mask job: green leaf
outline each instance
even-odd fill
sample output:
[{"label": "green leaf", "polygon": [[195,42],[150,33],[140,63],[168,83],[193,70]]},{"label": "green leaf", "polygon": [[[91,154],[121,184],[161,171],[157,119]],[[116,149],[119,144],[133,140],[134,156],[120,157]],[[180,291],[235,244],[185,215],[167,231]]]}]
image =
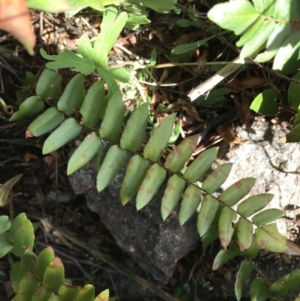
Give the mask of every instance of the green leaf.
[{"label": "green leaf", "polygon": [[195,150],[199,136],[195,135],[184,139],[167,157],[164,165],[165,167],[173,172],[180,172],[180,171],[183,167],[185,163],[190,157]]},{"label": "green leaf", "polygon": [[252,243],[249,249],[245,249],[242,253],[243,256],[247,256],[248,258],[253,259],[257,257],[260,251],[260,249],[256,241],[256,237],[255,233],[254,236],[252,233],[252,237],[253,235]]},{"label": "green leaf", "polygon": [[[298,109],[300,105],[300,85],[294,82],[291,82],[288,89],[288,100],[289,104],[294,110],[298,110]],[[299,72],[292,78],[295,80],[299,81],[300,79],[300,72]]]},{"label": "green leaf", "polygon": [[221,27],[229,30],[234,31],[235,35],[239,35],[249,29],[259,16],[255,9],[250,1],[246,0],[240,0],[238,1],[233,1],[217,4],[212,7],[209,11],[207,15],[209,19]]},{"label": "green leaf", "polygon": [[64,281],[64,269],[63,265],[61,261],[57,256],[46,269],[44,274],[43,277],[43,281],[42,285],[44,288],[57,294],[59,290],[60,287]]},{"label": "green leaf", "polygon": [[87,136],[85,138],[79,146],[72,155],[68,163],[67,171],[67,175],[69,175],[73,173],[77,170],[84,166],[89,162],[99,153],[103,150],[104,146],[100,138],[96,133],[92,132]]},{"label": "green leaf", "polygon": [[48,301],[52,295],[52,292],[47,290],[41,286],[39,287],[38,287],[36,291],[35,291],[31,300],[32,301]]},{"label": "green leaf", "polygon": [[4,232],[8,231],[11,225],[11,223],[8,216],[3,215],[1,216],[0,217],[0,234],[4,233]]},{"label": "green leaf", "polygon": [[103,19],[100,28],[101,29],[100,33],[96,39],[94,43],[94,47],[95,53],[99,54],[101,53],[106,56],[109,54],[119,35],[123,29],[127,21],[128,17],[127,13],[123,12],[118,15],[116,7],[110,7],[110,9],[105,11],[103,15]]},{"label": "green leaf", "polygon": [[208,46],[207,43],[207,42],[213,38],[215,37],[214,36],[204,39],[191,43],[185,44],[181,44],[175,47],[171,50],[171,54],[176,55],[184,54],[188,52],[192,51],[201,46]]},{"label": "green leaf", "polygon": [[237,229],[237,238],[239,247],[242,252],[246,249],[248,249],[250,248],[252,244],[253,232],[253,224],[249,221],[245,219],[242,217],[240,217],[240,218],[237,224],[236,223]]},{"label": "green leaf", "polygon": [[[53,62],[46,63],[46,67],[53,70],[57,70],[63,68],[73,68],[73,71],[83,73],[84,75],[88,75],[95,71],[96,66],[93,61],[91,56],[83,56],[79,54],[76,54],[71,51],[67,49],[57,55],[48,55],[41,47],[40,52],[42,57]],[[84,52],[84,48],[86,53],[90,53],[92,51],[92,47],[87,35],[83,34],[78,41],[78,51]]]},{"label": "green leaf", "polygon": [[18,228],[21,224],[21,223],[26,221],[27,219],[27,218],[26,214],[23,212],[16,216],[12,222],[11,226],[8,233],[9,235],[9,239],[12,243],[14,240],[14,238],[18,229]]},{"label": "green leaf", "polygon": [[44,108],[44,103],[42,102],[40,97],[36,96],[32,96],[28,98],[20,105],[19,111],[15,112],[10,118],[9,121],[14,121],[19,120],[26,117],[33,115],[43,110]]},{"label": "green leaf", "polygon": [[108,301],[109,299],[109,290],[107,289],[103,291],[93,300],[96,301]]},{"label": "green leaf", "polygon": [[158,12],[163,13],[168,13],[172,10],[175,10],[175,5],[177,1],[175,0],[166,0],[162,1],[144,0],[143,1],[137,0],[130,0],[127,2],[131,3],[135,3],[136,5],[140,5],[148,7]]},{"label": "green leaf", "polygon": [[122,204],[124,205],[128,203],[138,191],[139,188],[145,176],[148,169],[148,161],[141,157],[137,155],[134,155],[130,160],[128,164],[124,178],[121,187],[120,195]]},{"label": "green leaf", "polygon": [[44,100],[52,99],[57,98],[61,95],[62,91],[62,77],[56,72],[52,70],[46,69],[44,69],[39,78],[36,85],[35,91],[37,96]]},{"label": "green leaf", "polygon": [[290,35],[287,38],[283,43],[277,53],[274,59],[272,69],[281,71],[281,73],[286,74],[290,73],[296,70],[300,65],[299,57],[300,41],[299,39],[300,29],[296,30]]},{"label": "green leaf", "polygon": [[278,105],[276,101],[277,101],[278,96],[277,92],[273,89],[269,89],[265,90],[257,96],[255,98],[252,103],[250,107],[250,109],[254,110],[257,113],[264,115],[276,115],[278,112]]},{"label": "green leaf", "polygon": [[258,55],[255,59],[256,62],[265,62],[272,59],[276,54],[280,47],[290,34],[291,30],[291,24],[283,21],[277,23],[267,42],[266,47],[266,51]]},{"label": "green leaf", "polygon": [[262,14],[266,16],[272,16],[272,13],[273,15],[275,9],[276,1],[272,0],[254,0],[252,1],[256,10],[257,11]]},{"label": "green leaf", "polygon": [[232,167],[232,163],[226,163],[224,164],[219,166],[209,174],[207,178],[204,181],[202,185],[202,189],[208,193],[212,194],[212,193],[216,192],[225,181],[227,178],[230,172]]},{"label": "green leaf", "polygon": [[217,224],[213,224],[203,236],[201,240],[202,240],[203,245],[203,249],[206,250],[209,245],[210,245],[219,238],[218,227],[218,225]]},{"label": "green leaf", "polygon": [[201,190],[197,187],[193,185],[189,185],[185,191],[183,195],[178,218],[179,218],[179,222],[181,226],[182,225],[194,214],[202,200],[202,194]]},{"label": "green leaf", "polygon": [[148,121],[149,116],[149,112],[148,105],[146,102],[139,107],[135,110],[128,120],[120,140],[120,145],[122,149],[127,149],[133,152],[136,152],[141,145],[143,137],[144,137]]},{"label": "green leaf", "polygon": [[256,239],[258,246],[262,249],[268,250],[268,251],[276,253],[283,253],[286,249],[287,248],[286,243],[286,238],[279,233],[277,227],[276,223],[266,225],[260,228],[256,228],[255,232],[256,234]]},{"label": "green leaf", "polygon": [[9,240],[8,237],[8,233],[3,233],[1,234],[0,235],[0,243],[1,247],[0,252],[0,258],[4,257],[6,255],[12,251],[13,245]]},{"label": "green leaf", "polygon": [[35,236],[34,234],[34,230],[31,222],[27,219],[23,221],[22,221],[20,225],[18,227],[15,233],[14,238],[13,248],[12,250],[14,254],[15,255],[19,257],[24,253],[26,247],[32,250],[34,243]]},{"label": "green leaf", "polygon": [[156,194],[163,182],[166,176],[166,170],[160,166],[158,166],[160,165],[156,163],[151,166],[147,172],[145,177],[139,189],[136,199],[136,206],[137,210],[139,210],[146,206]]},{"label": "green leaf", "polygon": [[241,299],[242,295],[242,290],[244,285],[254,268],[252,263],[247,260],[243,260],[240,265],[240,267],[236,277],[235,284],[235,295],[238,301]]},{"label": "green leaf", "polygon": [[98,122],[100,118],[100,114],[102,110],[106,107],[105,94],[104,84],[103,81],[98,81],[91,86],[88,91],[80,108],[80,112],[82,116],[82,120],[81,123],[86,126],[90,128],[93,128]]},{"label": "green leaf", "polygon": [[155,162],[159,160],[162,154],[162,153],[168,144],[169,139],[172,133],[172,131],[176,115],[175,113],[167,116],[156,128],[151,131],[150,135],[151,135],[149,140],[144,149],[143,153],[145,158],[151,160]]},{"label": "green leaf", "polygon": [[93,286],[89,284],[88,284],[81,288],[81,289],[77,295],[76,296],[76,301],[94,301],[95,295],[95,290]]},{"label": "green leaf", "polygon": [[269,287],[261,278],[257,278],[253,280],[250,286],[250,294],[251,300],[256,301],[264,301],[268,299],[269,295]]},{"label": "green leaf", "polygon": [[30,137],[34,136],[37,137],[49,132],[57,127],[63,122],[65,118],[64,114],[59,112],[56,108],[52,107],[53,108],[49,108],[44,112],[37,117],[28,127],[26,133],[26,137]]},{"label": "green leaf", "polygon": [[250,40],[246,43],[241,52],[240,55],[241,58],[245,58],[250,56],[252,55],[260,49],[267,41],[274,30],[276,25],[276,23],[272,20],[264,20],[260,27],[255,33]]},{"label": "green leaf", "polygon": [[29,274],[22,278],[17,289],[16,295],[14,298],[15,301],[31,301],[34,293],[39,286],[40,284],[41,283],[37,281],[32,274]]},{"label": "green leaf", "polygon": [[239,251],[238,247],[234,244],[231,244],[228,250],[223,250],[219,251],[214,260],[213,265],[213,270],[217,270],[218,269],[223,265],[238,255]]},{"label": "green leaf", "polygon": [[219,202],[212,196],[208,194],[206,195],[205,195],[201,204],[200,210],[198,216],[197,227],[199,235],[202,236],[205,234],[211,225],[214,219],[216,214],[219,207]]},{"label": "green leaf", "polygon": [[75,298],[78,292],[80,291],[80,287],[78,286],[74,286],[70,284],[66,283],[63,283],[60,287],[58,292],[59,300],[60,301],[72,301],[76,300]]},{"label": "green leaf", "polygon": [[197,158],[193,161],[185,171],[183,177],[187,180],[193,183],[194,183],[201,179],[207,171],[211,166],[215,159],[218,151],[218,147],[214,147],[207,150],[199,154]]},{"label": "green leaf", "polygon": [[33,274],[37,280],[42,281],[43,277],[47,267],[50,265],[53,260],[54,260],[55,256],[53,249],[49,246],[50,247],[47,247],[41,251],[36,261],[34,268]]},{"label": "green leaf", "polygon": [[124,104],[122,100],[122,95],[120,91],[117,91],[111,98],[108,103],[107,108],[105,112],[104,118],[101,125],[99,132],[101,138],[105,138],[114,141],[118,139],[120,135],[121,129],[123,122],[125,111]]},{"label": "green leaf", "polygon": [[97,177],[97,188],[98,192],[100,192],[111,183],[122,167],[127,157],[127,151],[120,149],[117,145],[113,145],[115,146],[110,147],[98,172]]},{"label": "green leaf", "polygon": [[53,151],[58,149],[74,139],[78,136],[81,131],[82,127],[78,124],[74,118],[68,118],[56,129],[51,134],[46,140],[44,143],[42,152],[44,153],[42,154],[47,154]]},{"label": "green leaf", "polygon": [[233,206],[245,196],[248,194],[254,185],[256,180],[255,178],[251,178],[249,177],[238,181],[221,193],[220,200],[225,204],[229,206]]},{"label": "green leaf", "polygon": [[252,217],[252,221],[258,226],[262,226],[266,224],[270,223],[277,220],[283,216],[285,212],[279,209],[274,209],[274,208],[272,209],[267,209],[259,213]]},{"label": "green leaf", "polygon": [[185,187],[185,183],[183,179],[174,174],[168,181],[162,200],[161,207],[161,215],[163,220],[165,220],[175,208],[177,205],[182,195],[182,193]]},{"label": "green leaf", "polygon": [[237,212],[245,217],[248,217],[261,210],[268,205],[273,198],[274,196],[273,194],[263,193],[265,194],[260,194],[252,196],[248,198],[238,205]]},{"label": "green leaf", "polygon": [[17,292],[19,285],[23,277],[24,277],[30,273],[28,270],[23,270],[21,267],[21,262],[19,261],[20,262],[15,262],[12,266],[10,273],[10,278],[12,287],[15,293],[16,292]]},{"label": "green leaf", "polygon": [[227,207],[224,207],[221,212],[220,217],[218,222],[219,232],[219,237],[222,247],[226,250],[231,240],[234,230],[232,226],[232,221],[236,220],[237,216],[236,212]]},{"label": "green leaf", "polygon": [[81,105],[84,97],[84,80],[85,78],[83,74],[78,73],[70,80],[63,92],[57,103],[57,108],[61,111],[68,115],[74,114],[74,110],[80,108]]},{"label": "green leaf", "polygon": [[23,270],[30,271],[32,272],[36,263],[37,257],[31,250],[27,248],[23,254],[22,253],[21,260],[21,267]]}]

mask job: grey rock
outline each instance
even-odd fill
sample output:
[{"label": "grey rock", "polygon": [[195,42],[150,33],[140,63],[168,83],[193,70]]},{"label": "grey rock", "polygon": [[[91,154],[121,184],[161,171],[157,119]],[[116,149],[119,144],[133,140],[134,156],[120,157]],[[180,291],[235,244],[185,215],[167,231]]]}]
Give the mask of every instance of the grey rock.
[{"label": "grey rock", "polygon": [[167,283],[171,276],[176,265],[177,260],[181,258],[196,246],[200,239],[197,232],[196,221],[196,216],[190,219],[184,226],[180,226],[176,212],[163,223],[160,213],[160,205],[163,194],[164,186],[161,187],[158,193],[148,205],[138,212],[135,207],[135,199],[123,206],[120,201],[120,189],[125,169],[125,165],[109,186],[100,193],[97,192],[95,185],[96,172],[95,165],[92,164],[81,169],[69,178],[71,185],[76,193],[84,193],[86,197],[88,207],[93,211],[99,214],[101,220],[111,233],[119,246],[133,258],[145,272],[151,274],[153,278],[163,284]]}]

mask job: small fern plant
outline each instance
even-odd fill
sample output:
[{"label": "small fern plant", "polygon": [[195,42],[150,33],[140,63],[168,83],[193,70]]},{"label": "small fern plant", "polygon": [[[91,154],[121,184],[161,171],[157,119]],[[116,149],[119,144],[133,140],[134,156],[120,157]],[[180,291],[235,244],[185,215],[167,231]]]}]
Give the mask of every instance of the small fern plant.
[{"label": "small fern plant", "polygon": [[34,226],[27,217],[25,213],[21,213],[11,222],[8,216],[0,216],[0,233],[1,245],[0,258],[8,254],[12,253],[21,260],[12,263],[10,275],[12,287],[15,294],[13,300],[20,301],[45,301],[49,300],[66,301],[104,301],[109,299],[109,291],[105,290],[95,297],[95,290],[93,286],[89,284],[82,287],[73,285],[69,279],[65,279],[63,263],[55,254],[52,248],[48,247],[42,250],[38,256],[33,252],[33,248],[35,239],[34,230]]}]

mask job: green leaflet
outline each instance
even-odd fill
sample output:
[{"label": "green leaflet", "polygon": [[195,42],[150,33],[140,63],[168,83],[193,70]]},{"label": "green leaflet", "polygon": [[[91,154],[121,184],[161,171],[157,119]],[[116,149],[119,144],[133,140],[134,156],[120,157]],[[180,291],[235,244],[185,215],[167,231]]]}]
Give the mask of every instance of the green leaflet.
[{"label": "green leaflet", "polygon": [[68,118],[56,129],[51,134],[46,140],[44,143],[43,148],[43,154],[47,154],[63,146],[74,139],[74,138],[78,136],[81,131],[81,127],[76,121],[74,118]]},{"label": "green leaflet", "polygon": [[295,31],[283,42],[283,43],[279,49],[274,59],[272,69],[281,71],[281,73],[287,74],[292,72],[296,70],[300,65],[298,55],[300,47],[300,42],[299,37],[300,31],[299,29]]},{"label": "green leaflet", "polygon": [[100,114],[106,104],[105,99],[104,101],[105,96],[105,92],[104,85],[103,81],[98,81],[91,86],[88,91],[80,108],[80,112],[82,116],[82,120],[81,123],[86,126],[90,128],[92,128],[96,125],[100,118]]},{"label": "green leaflet", "polygon": [[201,240],[202,240],[203,245],[203,249],[206,250],[208,246],[212,244],[214,241],[218,239],[219,235],[218,230],[218,226],[217,224],[213,224],[203,236]]},{"label": "green leaflet", "polygon": [[61,95],[62,91],[62,77],[56,72],[52,70],[46,69],[44,69],[39,78],[36,85],[35,91],[37,96],[44,100],[52,99],[57,98]]},{"label": "green leaflet", "polygon": [[85,78],[83,74],[78,73],[70,80],[63,92],[57,103],[57,108],[61,111],[68,115],[70,115],[74,113],[74,109],[79,109],[82,103],[84,96],[84,80]]},{"label": "green leaflet", "polygon": [[286,136],[281,138],[283,143],[288,142],[299,142],[300,140],[300,123],[297,124],[297,125],[293,127],[293,128]]},{"label": "green leaflet", "polygon": [[25,250],[25,246],[32,250],[34,243],[34,230],[31,222],[27,219],[21,222],[16,230],[15,234],[14,235],[14,239],[12,251],[16,256],[21,257]]},{"label": "green leaflet", "polygon": [[136,206],[137,210],[141,209],[148,204],[155,195],[162,184],[166,176],[166,170],[160,166],[156,163],[151,166],[147,172],[145,177],[141,185],[136,198]]},{"label": "green leaflet", "polygon": [[94,301],[95,295],[95,290],[93,286],[89,284],[88,284],[83,287],[82,287],[76,296],[76,301]]},{"label": "green leaflet", "polygon": [[16,292],[22,279],[27,275],[29,275],[30,272],[27,270],[23,270],[21,267],[21,262],[19,261],[20,262],[15,262],[12,266],[10,273],[10,275],[11,285],[14,291],[15,292]]},{"label": "green leaflet", "polygon": [[141,157],[137,155],[134,155],[130,160],[128,164],[124,178],[121,187],[120,195],[122,204],[124,205],[128,203],[138,191],[139,188],[145,176],[148,169],[149,165],[148,161]]},{"label": "green leaflet", "polygon": [[247,260],[243,260],[240,265],[240,267],[236,277],[235,286],[235,295],[238,301],[241,299],[242,295],[242,290],[244,285],[254,268],[253,264]]},{"label": "green leaflet", "polygon": [[290,23],[282,22],[278,22],[275,27],[273,33],[271,33],[270,37],[268,40],[266,47],[266,51],[262,53],[257,55],[255,59],[256,62],[265,62],[272,59],[276,54],[278,50],[280,47],[290,34],[291,30],[291,26]]},{"label": "green leaflet", "polygon": [[61,261],[58,257],[55,257],[55,258],[46,269],[44,274],[43,277],[43,287],[48,290],[51,291],[55,292],[57,294],[59,290],[60,287],[64,281],[64,269],[63,265]]},{"label": "green leaflet", "polygon": [[183,179],[174,174],[168,181],[162,200],[161,207],[161,215],[163,220],[165,220],[173,210],[174,210],[178,203],[182,195],[182,193],[185,187],[185,183]]},{"label": "green leaflet", "polygon": [[37,137],[49,132],[57,127],[63,122],[65,118],[64,114],[59,112],[56,108],[52,107],[54,108],[49,108],[44,112],[37,117],[27,128],[26,137],[30,137],[34,136]]},{"label": "green leaflet", "polygon": [[280,218],[284,215],[284,211],[281,211],[283,210],[272,208],[274,209],[267,209],[259,213],[252,217],[252,221],[258,226],[262,226],[272,222],[275,221]]},{"label": "green leaflet", "polygon": [[222,247],[226,250],[231,240],[234,230],[232,226],[232,221],[236,220],[237,216],[236,212],[235,212],[231,209],[227,207],[224,207],[221,212],[218,223],[219,233],[219,237]]},{"label": "green leaflet", "polygon": [[105,138],[114,141],[118,139],[120,134],[125,112],[124,103],[123,105],[122,95],[120,91],[117,91],[117,92],[113,94],[108,103],[107,108],[105,112],[104,118],[101,125],[99,132],[101,138]]},{"label": "green leaflet", "polygon": [[300,279],[300,270],[298,269],[296,269],[291,272],[291,273],[284,276],[283,277],[276,281],[270,286],[270,290],[274,292],[278,293],[281,295],[286,295],[294,289],[297,289],[295,288],[299,287]]},{"label": "green leaflet", "polygon": [[120,145],[122,149],[127,149],[133,152],[136,152],[141,145],[146,129],[148,121],[149,116],[149,112],[148,105],[146,102],[139,107],[135,110],[128,120],[120,140]]},{"label": "green leaflet", "polygon": [[80,287],[78,286],[74,286],[67,283],[63,283],[60,287],[58,293],[59,297],[60,295],[60,300],[65,301],[73,301],[80,290]]},{"label": "green leaflet", "polygon": [[260,114],[265,115],[270,115],[272,116],[277,114],[278,112],[278,106],[277,102],[278,94],[275,89],[269,89],[265,90],[256,96],[251,105],[250,108],[251,109]]},{"label": "green leaflet", "polygon": [[0,216],[0,234],[2,234],[10,229],[11,223],[8,216]]},{"label": "green leaflet", "polygon": [[9,121],[14,121],[19,120],[26,117],[33,115],[43,110],[44,108],[44,104],[39,96],[32,96],[28,98],[20,105],[20,106],[18,111],[13,114],[10,118]]},{"label": "green leaflet", "polygon": [[[291,82],[288,89],[288,100],[289,104],[293,109],[297,111],[300,106],[300,88],[299,84],[295,83],[296,82]],[[295,80],[300,80],[300,72],[299,72],[292,78]]]},{"label": "green leaflet", "polygon": [[202,194],[201,190],[197,187],[193,185],[189,185],[185,191],[182,200],[179,213],[179,217],[178,215],[180,225],[182,225],[194,214],[202,200]]},{"label": "green leaflet", "polygon": [[49,300],[53,293],[42,286],[39,286],[36,291],[35,291],[33,296],[31,300],[32,301],[42,301]]},{"label": "green leaflet", "polygon": [[34,268],[37,258],[37,256],[28,248],[27,247],[21,257],[21,264],[20,266],[23,270],[30,271],[32,272]]},{"label": "green leaflet", "polygon": [[220,197],[220,200],[224,203],[229,206],[233,206],[246,195],[248,194],[254,185],[256,180],[255,178],[252,178],[248,177],[250,178],[245,178],[236,182],[224,191],[222,193]]},{"label": "green leaflet", "polygon": [[239,35],[249,29],[259,16],[258,11],[257,13],[250,1],[246,0],[240,0],[238,1],[233,1],[217,4],[208,12],[208,18],[215,23],[221,27],[229,30],[234,31],[235,35]]},{"label": "green leaflet", "polygon": [[189,181],[193,183],[197,182],[200,178],[204,176],[204,175],[211,166],[216,156],[218,151],[218,147],[214,147],[207,150],[199,154],[197,158],[191,163],[184,173],[184,178]]},{"label": "green leaflet", "polygon": [[73,173],[85,165],[89,162],[98,154],[103,150],[104,146],[100,138],[97,134],[93,132],[87,136],[85,138],[79,146],[72,155],[68,163],[67,171],[67,175],[69,175]]},{"label": "green leaflet", "polygon": [[228,250],[220,250],[216,256],[213,263],[213,270],[215,270],[219,269],[219,268],[230,260],[237,256],[239,254],[239,250],[237,246],[235,244],[231,244]]},{"label": "green leaflet", "polygon": [[31,273],[23,278],[22,278],[17,289],[16,295],[23,297],[22,298],[21,300],[31,300],[34,293],[39,286],[40,284],[34,277]]},{"label": "green leaflet", "polygon": [[51,263],[54,260],[55,256],[53,249],[49,246],[41,251],[36,261],[34,269],[34,272],[33,272],[36,278],[40,281],[42,281],[43,277],[44,274],[46,269]]},{"label": "green leaflet", "polygon": [[110,183],[115,177],[120,170],[125,161],[127,157],[127,151],[120,149],[117,145],[113,145],[115,146],[110,147],[98,172],[97,177],[97,188],[98,192],[100,192],[106,187],[110,184]]},{"label": "green leaflet", "polygon": [[245,219],[242,217],[240,217],[240,218],[236,226],[237,226],[237,238],[239,247],[242,252],[246,249],[248,249],[250,248],[252,244],[253,232],[253,224],[249,221]]},{"label": "green leaflet", "polygon": [[107,289],[103,291],[94,299],[94,301],[98,301],[109,300],[109,290]]},{"label": "green leaflet", "polygon": [[213,196],[209,195],[205,195],[201,204],[201,207],[198,216],[197,227],[199,235],[202,236],[205,234],[211,225],[215,217],[217,211],[219,207],[219,203]]},{"label": "green leaflet", "polygon": [[268,205],[275,195],[271,194],[263,193],[265,194],[260,194],[252,196],[248,198],[238,205],[237,212],[247,218],[248,217],[261,210]]},{"label": "green leaflet", "polygon": [[144,154],[144,158],[151,160],[155,162],[159,160],[165,148],[168,144],[169,139],[171,135],[176,115],[177,114],[173,113],[166,117],[156,128],[152,130],[150,138],[144,149],[143,156]]},{"label": "green leaflet", "polygon": [[230,172],[232,167],[232,163],[226,163],[224,164],[219,166],[209,174],[207,178],[204,181],[202,185],[202,189],[208,193],[212,194],[212,193],[216,192],[225,181],[227,178]]},{"label": "green leaflet", "polygon": [[256,237],[256,241],[260,249],[264,249],[271,252],[278,253],[283,253],[286,249],[287,247],[286,242],[286,238],[279,233],[277,227],[276,223],[272,223],[274,224],[264,225],[263,227],[255,229]]},{"label": "green leaflet", "polygon": [[269,297],[269,288],[268,284],[264,282],[264,280],[260,278],[257,278],[253,280],[250,286],[250,294],[251,300],[264,301]]},{"label": "green leaflet", "polygon": [[180,172],[180,171],[183,167],[185,163],[190,157],[194,151],[197,145],[197,142],[199,137],[200,136],[196,135],[184,139],[167,157],[164,165],[165,167],[173,172]]},{"label": "green leaflet", "polygon": [[254,54],[258,49],[266,43],[273,31],[276,25],[276,23],[272,20],[266,20],[261,24],[260,29],[256,31],[254,35],[247,43],[243,48],[240,54],[240,58],[245,58],[250,56]]},{"label": "green leaflet", "polygon": [[273,13],[275,9],[276,1],[272,0],[254,0],[252,1],[256,10],[257,11],[262,14],[266,16],[271,16]]}]

